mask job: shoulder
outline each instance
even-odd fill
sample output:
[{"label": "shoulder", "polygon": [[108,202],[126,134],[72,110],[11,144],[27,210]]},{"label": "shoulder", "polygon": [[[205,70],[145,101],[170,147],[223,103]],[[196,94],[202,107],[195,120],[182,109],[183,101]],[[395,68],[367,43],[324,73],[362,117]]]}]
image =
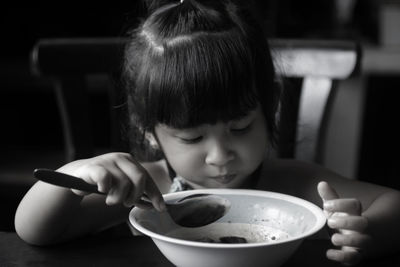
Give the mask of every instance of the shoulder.
[{"label": "shoulder", "polygon": [[149,162],[145,162],[141,163],[144,168],[145,168],[152,178],[157,185],[159,189],[162,193],[164,193],[168,192],[171,184],[171,180],[169,176],[167,165],[165,160],[158,160],[160,161]]},{"label": "shoulder", "polygon": [[317,164],[309,162],[301,161],[293,159],[269,159],[264,162],[265,167],[263,169],[263,173],[266,175],[271,175],[279,179],[272,179],[275,181],[282,179],[285,181],[295,179],[294,177],[303,178],[308,178],[317,176],[321,175],[325,175],[331,171]]},{"label": "shoulder", "polygon": [[321,202],[320,198],[317,191],[318,182],[324,181],[328,182],[342,198],[359,198],[365,206],[369,206],[376,198],[385,193],[394,191],[392,189],[381,186],[344,177],[333,171],[323,166],[314,163],[301,161],[290,159],[268,159],[265,163],[258,188],[262,190],[267,190],[279,192],[296,196],[306,199],[317,204]]},{"label": "shoulder", "polygon": [[317,192],[317,186],[320,181],[326,181],[330,182],[335,181],[344,181],[346,179],[335,173],[317,164],[309,162],[300,161],[292,159],[267,159],[264,163],[262,174],[258,188],[262,190],[268,190],[297,196],[317,203],[319,199]]}]

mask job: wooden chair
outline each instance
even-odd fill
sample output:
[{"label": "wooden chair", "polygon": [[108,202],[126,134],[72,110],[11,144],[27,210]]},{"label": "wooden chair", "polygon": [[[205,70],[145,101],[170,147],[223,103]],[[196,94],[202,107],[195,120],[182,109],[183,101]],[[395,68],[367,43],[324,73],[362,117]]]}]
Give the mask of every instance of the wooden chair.
[{"label": "wooden chair", "polygon": [[[291,79],[299,79],[300,88],[294,90],[288,101],[283,101],[280,112],[282,135],[277,153],[281,157],[292,157],[309,161],[318,161],[321,149],[320,145],[323,138],[324,126],[324,118],[329,110],[329,103],[334,91],[336,81],[347,78],[357,71],[360,60],[360,50],[355,42],[346,41],[304,40],[294,40],[272,39],[270,43],[275,67],[278,75],[282,80]],[[66,160],[70,161],[81,158],[93,156],[96,152],[93,143],[93,131],[91,127],[90,108],[88,104],[90,97],[90,93],[88,89],[88,76],[101,75],[111,78],[106,80],[110,103],[112,139],[109,150],[126,150],[126,144],[122,141],[117,119],[124,110],[112,108],[120,106],[123,102],[115,80],[120,70],[120,61],[126,40],[118,38],[105,38],[83,39],[44,39],[39,41],[32,50],[32,69],[37,76],[53,79],[58,100],[65,141]],[[291,112],[287,105],[296,106],[295,112]]]},{"label": "wooden chair", "polygon": [[276,71],[279,76],[284,79],[298,79],[300,86],[296,88],[291,88],[284,84],[287,93],[283,95],[280,126],[281,134],[280,142],[278,146],[278,157],[288,157],[321,163],[322,154],[324,147],[326,124],[331,108],[331,101],[334,96],[339,80],[343,80],[360,73],[361,49],[357,43],[349,41],[317,40],[281,40],[271,40],[270,44]]}]

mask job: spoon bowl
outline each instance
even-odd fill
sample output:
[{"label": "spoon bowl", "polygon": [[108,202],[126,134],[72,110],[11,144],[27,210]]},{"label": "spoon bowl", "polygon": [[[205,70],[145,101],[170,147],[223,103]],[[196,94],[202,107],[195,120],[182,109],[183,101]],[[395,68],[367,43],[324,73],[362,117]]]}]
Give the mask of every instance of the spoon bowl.
[{"label": "spoon bowl", "polygon": [[[173,221],[177,224],[184,227],[199,227],[207,225],[214,222],[224,216],[230,208],[230,201],[220,196],[209,194],[193,194],[172,202],[165,202],[169,214]],[[82,179],[63,173],[48,169],[34,169],[34,175],[36,179],[58,186],[75,189],[98,194],[103,194],[105,193],[99,192],[96,185],[90,184]],[[152,206],[151,202],[145,194],[140,200],[140,204],[147,206]]]},{"label": "spoon bowl", "polygon": [[229,210],[231,205],[229,200],[219,196],[210,194],[193,194],[174,202],[170,203],[166,201],[167,210],[174,222],[181,226],[188,227],[198,227],[207,225],[216,221],[225,215]]}]

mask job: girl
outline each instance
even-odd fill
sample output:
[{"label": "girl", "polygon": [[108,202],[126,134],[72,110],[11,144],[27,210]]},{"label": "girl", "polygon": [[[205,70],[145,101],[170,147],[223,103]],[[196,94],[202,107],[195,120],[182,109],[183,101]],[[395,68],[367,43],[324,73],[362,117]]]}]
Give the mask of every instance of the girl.
[{"label": "girl", "polygon": [[[297,196],[321,205],[321,197],[328,217],[328,226],[337,232],[330,237],[335,248],[327,251],[327,258],[348,264],[355,264],[364,256],[378,254],[399,248],[400,192],[375,185],[349,180],[318,166],[298,161],[268,158],[268,154],[276,140],[276,124],[275,119],[279,98],[279,91],[274,82],[274,70],[265,35],[247,8],[233,0],[187,0],[178,2],[172,1],[164,4],[159,1],[151,4],[151,13],[137,28],[129,33],[132,41],[126,47],[123,76],[126,82],[129,117],[133,150],[132,154],[112,153],[69,163],[57,170],[73,175],[98,186],[99,191],[106,193],[105,197],[37,182],[21,201],[15,217],[16,232],[28,243],[43,245],[64,241],[104,229],[125,221],[131,208],[145,192],[151,200],[155,208],[161,211],[165,209],[162,193],[193,188],[215,187],[224,188],[254,188],[285,193]],[[153,160],[148,160],[149,155],[153,155]]]}]

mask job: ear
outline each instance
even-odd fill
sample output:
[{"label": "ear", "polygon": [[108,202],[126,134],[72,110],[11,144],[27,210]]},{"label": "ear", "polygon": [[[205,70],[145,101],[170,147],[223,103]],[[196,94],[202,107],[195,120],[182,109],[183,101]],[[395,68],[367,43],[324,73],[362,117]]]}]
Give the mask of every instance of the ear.
[{"label": "ear", "polygon": [[145,137],[146,139],[149,143],[151,147],[155,149],[159,149],[159,145],[156,139],[153,134],[149,132],[145,132]]}]

